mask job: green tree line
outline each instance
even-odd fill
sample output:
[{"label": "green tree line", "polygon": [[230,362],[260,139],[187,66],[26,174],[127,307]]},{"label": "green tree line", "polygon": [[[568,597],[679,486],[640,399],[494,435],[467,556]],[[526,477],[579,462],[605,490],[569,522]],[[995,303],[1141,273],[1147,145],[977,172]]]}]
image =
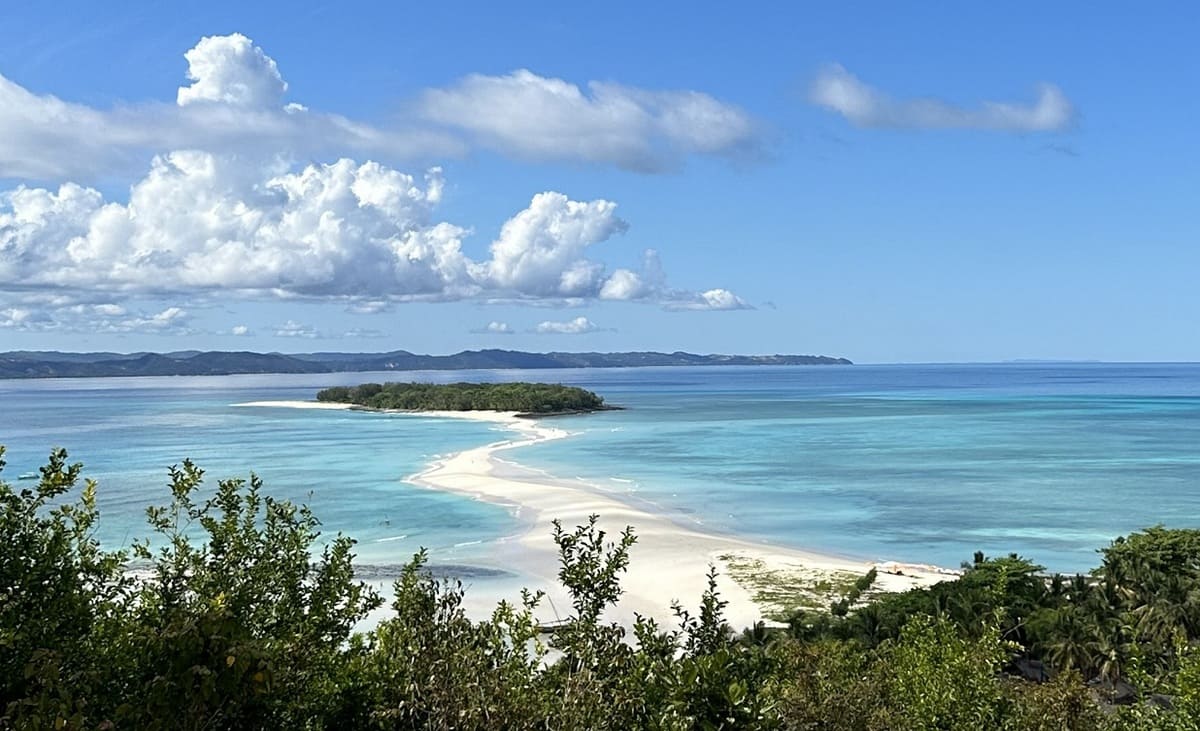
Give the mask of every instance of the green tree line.
[{"label": "green tree line", "polygon": [[[675,626],[663,627],[643,617],[629,630],[604,618],[621,596],[621,581],[637,539],[632,529],[609,536],[592,520],[574,528],[555,524],[561,583],[573,601],[569,620],[545,633],[533,618],[542,596],[526,592],[518,604],[500,603],[485,620],[467,617],[462,584],[435,578],[419,552],[396,579],[389,614],[371,632],[354,633],[354,626],[383,603],[381,597],[354,577],[352,539],[320,536],[318,519],[306,508],[270,498],[256,476],[205,484],[203,471],[187,460],[171,470],[166,504],[146,511],[152,538],[125,552],[108,551],[95,540],[97,486],[57,449],[30,488],[19,489],[0,480],[0,729],[561,729],[565,730],[812,729],[876,731],[942,729],[1200,729],[1200,652],[1195,647],[1200,609],[1200,531],[1153,528],[1113,542],[1094,573],[1070,578],[1043,575],[1040,568],[1018,557],[975,558],[956,581],[865,601],[873,577],[863,577],[830,612],[796,613],[785,626],[734,631],[725,622],[714,571],[694,610],[677,605]],[[1039,681],[1026,680],[1016,671],[1036,660],[1047,670]]]},{"label": "green tree line", "polygon": [[464,411],[479,410],[512,411],[535,414],[587,412],[606,408],[602,397],[588,390],[563,385],[522,382],[502,383],[467,383],[437,384],[415,383],[368,383],[350,387],[334,387],[321,390],[317,395],[317,401],[344,403],[379,409]]}]

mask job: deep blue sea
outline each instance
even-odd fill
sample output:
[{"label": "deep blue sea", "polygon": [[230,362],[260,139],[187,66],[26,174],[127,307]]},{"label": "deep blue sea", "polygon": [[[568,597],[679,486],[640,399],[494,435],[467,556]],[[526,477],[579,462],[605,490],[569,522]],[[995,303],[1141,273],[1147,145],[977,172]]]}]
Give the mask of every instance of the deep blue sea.
[{"label": "deep blue sea", "polygon": [[678,520],[758,540],[858,557],[957,565],[978,549],[992,554],[1018,552],[1056,571],[1084,570],[1097,564],[1096,550],[1121,534],[1149,525],[1200,526],[1200,364],[1005,364],[823,367],[665,368],[0,381],[0,443],[8,446],[6,481],[41,464],[51,446],[64,446],[100,484],[101,541],[116,547],[144,534],[144,506],[167,501],[167,466],[191,457],[214,479],[259,473],[271,494],[310,503],[328,531],[357,537],[360,560],[374,564],[399,563],[423,545],[439,563],[486,564],[490,541],[522,530],[505,509],[408,485],[402,481],[437,456],[501,438],[488,424],[373,414],[232,406],[250,400],[311,399],[321,386],[377,380],[549,380],[589,387],[628,410],[561,419],[576,436],[507,454],[521,464],[655,505]]}]

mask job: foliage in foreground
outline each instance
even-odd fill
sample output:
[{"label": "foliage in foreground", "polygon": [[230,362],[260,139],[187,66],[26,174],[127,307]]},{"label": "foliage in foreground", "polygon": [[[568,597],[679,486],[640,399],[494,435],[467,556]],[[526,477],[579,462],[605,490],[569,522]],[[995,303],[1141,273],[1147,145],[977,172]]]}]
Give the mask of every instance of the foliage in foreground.
[{"label": "foliage in foreground", "polygon": [[605,408],[603,398],[588,390],[557,384],[519,382],[505,383],[464,383],[442,384],[393,382],[384,384],[368,383],[352,387],[332,387],[319,391],[316,398],[320,401],[352,404],[377,409],[466,411],[477,410],[511,411],[541,414],[587,412]]},{"label": "foliage in foreground", "polygon": [[[678,628],[664,629],[643,618],[628,632],[604,616],[621,595],[620,579],[637,539],[631,531],[609,537],[592,521],[572,529],[556,526],[561,582],[572,598],[572,618],[547,636],[533,620],[540,596],[526,593],[519,606],[502,604],[483,622],[465,615],[461,584],[434,579],[421,552],[396,581],[390,615],[369,633],[351,634],[355,624],[380,605],[380,597],[352,577],[352,541],[340,535],[322,543],[316,518],[305,509],[264,496],[258,479],[222,481],[210,489],[190,461],[170,471],[171,502],[147,512],[156,539],[135,545],[131,555],[105,552],[94,539],[96,486],[56,450],[35,486],[23,490],[0,484],[0,728],[267,729],[841,729],[866,731],[936,729],[1200,729],[1200,652],[1193,648],[1200,542],[1196,532],[1153,529],[1114,543],[1093,578],[1046,581],[1021,559],[975,560],[962,579],[831,614],[797,616],[783,631],[757,627],[735,636],[726,625],[714,573],[695,614],[678,606]],[[1136,684],[1142,700],[1117,709],[1083,681],[1092,674]],[[1046,658],[1056,672],[1049,682],[1031,683],[1012,676],[1014,660]]]}]

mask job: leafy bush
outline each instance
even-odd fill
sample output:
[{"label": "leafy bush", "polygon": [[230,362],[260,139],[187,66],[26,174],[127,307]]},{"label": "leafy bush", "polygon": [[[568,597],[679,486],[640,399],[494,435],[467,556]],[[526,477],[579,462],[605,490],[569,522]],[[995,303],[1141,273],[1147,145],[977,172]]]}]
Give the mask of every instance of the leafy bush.
[{"label": "leafy bush", "polygon": [[[1200,591],[1200,533],[1153,528],[1113,543],[1092,577],[1048,578],[1023,558],[976,558],[957,580],[852,607],[874,577],[863,577],[843,606],[845,612],[797,616],[787,629],[757,625],[736,636],[727,623],[713,570],[696,612],[677,606],[678,627],[667,630],[642,617],[630,629],[605,619],[622,595],[621,582],[637,540],[631,529],[609,537],[595,519],[570,529],[555,523],[561,582],[572,599],[572,615],[548,633],[533,620],[541,595],[525,593],[518,607],[502,603],[483,621],[466,615],[461,584],[434,578],[419,552],[396,579],[390,616],[364,635],[352,630],[382,600],[353,576],[353,541],[340,535],[324,540],[308,508],[272,500],[256,476],[205,486],[202,470],[186,461],[170,470],[170,502],[147,511],[153,539],[136,543],[131,554],[104,551],[94,538],[97,487],[57,449],[34,486],[20,491],[0,480],[0,729],[562,729],[566,730],[807,729],[866,731],[933,729],[1200,729],[1200,659],[1193,604]],[[1049,682],[1033,683],[1016,678],[1017,662],[1047,661]],[[1131,682],[1139,697],[1117,708],[1105,689]]]},{"label": "leafy bush", "polygon": [[125,554],[102,552],[90,534],[96,520],[95,483],[87,482],[77,503],[64,500],[78,481],[80,465],[66,465],[66,452],[54,451],[36,489],[19,491],[0,481],[0,545],[6,546],[0,566],[0,634],[4,724],[20,728],[122,726],[142,729],[303,727],[338,705],[344,647],[354,625],[379,603],[379,597],[352,578],[352,540],[338,536],[313,557],[318,522],[308,509],[262,496],[259,478],[221,481],[212,495],[200,501],[203,473],[188,461],[170,471],[171,503],[148,510],[149,523],[159,537],[156,550],[147,542],[135,544],[134,556],[145,563],[134,576],[124,571]]}]

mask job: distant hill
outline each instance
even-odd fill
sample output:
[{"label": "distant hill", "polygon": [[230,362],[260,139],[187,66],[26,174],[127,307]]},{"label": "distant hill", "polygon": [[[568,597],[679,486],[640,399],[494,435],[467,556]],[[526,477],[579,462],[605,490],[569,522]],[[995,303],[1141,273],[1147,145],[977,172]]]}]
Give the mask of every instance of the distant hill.
[{"label": "distant hill", "polygon": [[82,353],[19,351],[0,353],[0,378],[39,378],[239,374],[256,373],[307,373],[434,370],[593,368],[642,366],[785,365],[850,365],[852,361],[842,358],[806,355],[701,355],[683,352],[567,353],[558,352],[542,353],[490,349],[462,352],[450,355],[423,355],[401,350],[383,353],[351,353],[329,352],[299,354],[211,351],[183,351],[163,354],[146,352],[123,354],[106,352]]}]

